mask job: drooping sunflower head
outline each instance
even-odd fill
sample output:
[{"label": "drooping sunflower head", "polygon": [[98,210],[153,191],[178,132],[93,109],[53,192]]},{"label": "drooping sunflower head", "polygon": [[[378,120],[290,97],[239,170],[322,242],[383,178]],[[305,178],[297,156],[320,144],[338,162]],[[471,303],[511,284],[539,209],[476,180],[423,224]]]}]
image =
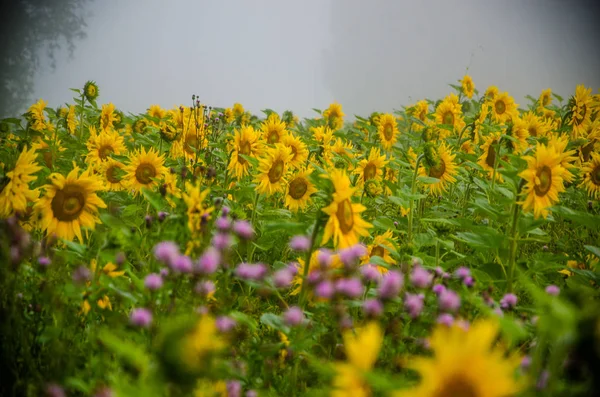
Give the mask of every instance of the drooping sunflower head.
[{"label": "drooping sunflower head", "polygon": [[504,123],[510,121],[514,117],[518,116],[517,105],[512,97],[506,92],[495,95],[493,100],[489,101],[490,105],[491,105],[492,117],[496,122],[500,123]]},{"label": "drooping sunflower head", "polygon": [[233,107],[233,114],[236,119],[237,119],[244,115],[245,111],[243,105],[239,103],[235,103]]},{"label": "drooping sunflower head", "polygon": [[385,150],[391,150],[392,147],[397,140],[399,132],[397,125],[396,118],[391,114],[384,114],[379,116],[378,131],[379,137]]},{"label": "drooping sunflower head", "polygon": [[335,131],[343,127],[343,123],[344,123],[343,119],[345,115],[342,110],[342,105],[338,103],[333,103],[323,112],[323,116],[326,120],[328,125],[331,129]]},{"label": "drooping sunflower head", "polygon": [[48,129],[49,124],[46,119],[45,110],[48,103],[41,98],[39,101],[32,105],[30,107],[27,114],[29,122],[32,129],[38,131],[42,131]]},{"label": "drooping sunflower head", "polygon": [[286,185],[286,175],[290,166],[290,162],[293,157],[291,149],[282,144],[275,144],[275,147],[268,149],[264,156],[259,159],[258,173],[255,180],[258,184],[257,191],[264,194],[271,195],[277,192],[283,191]]},{"label": "drooping sunflower head", "polygon": [[278,118],[270,117],[263,123],[261,127],[262,135],[262,139],[269,144],[274,144],[283,142],[283,140],[289,133],[286,127],[285,123],[280,120],[276,113],[274,113]]},{"label": "drooping sunflower head", "polygon": [[499,89],[495,86],[489,86],[486,90],[484,95],[487,102],[493,102],[495,99],[499,94]]},{"label": "drooping sunflower head", "polygon": [[559,194],[565,190],[564,183],[564,177],[566,170],[561,165],[561,157],[554,147],[537,143],[534,155],[524,157],[529,167],[518,175],[524,179],[526,183],[522,191],[524,199],[521,203],[525,211],[533,211],[535,218],[539,218],[540,216],[547,217],[548,213],[548,208],[559,201]]},{"label": "drooping sunflower head", "polygon": [[581,184],[587,191],[589,196],[595,199],[600,199],[600,153],[592,152],[589,161],[583,165],[582,170],[584,178]]},{"label": "drooping sunflower head", "polygon": [[541,107],[546,107],[550,105],[552,101],[552,90],[549,88],[542,91],[538,100],[538,105]]},{"label": "drooping sunflower head", "polygon": [[[393,237],[392,231],[388,230],[384,233],[377,236],[373,239],[372,243],[367,246],[367,255],[360,259],[363,265],[370,263],[370,258],[376,256],[382,258],[390,267],[396,263],[390,254],[390,252],[394,250]],[[378,271],[382,274],[388,273],[388,269],[382,266],[377,266]]]},{"label": "drooping sunflower head", "polygon": [[335,248],[344,248],[358,243],[360,236],[369,236],[368,230],[373,226],[362,219],[360,214],[367,209],[362,205],[351,201],[356,188],[352,187],[348,176],[344,170],[335,169],[330,172],[329,178],[334,186],[334,191],[331,204],[321,210],[330,216],[325,227],[322,244],[326,243],[333,238]]},{"label": "drooping sunflower head", "polygon": [[516,154],[524,152],[528,146],[527,138],[529,137],[529,132],[526,123],[517,116],[512,118],[512,124],[509,124],[506,130],[506,135],[511,137],[512,139],[508,138],[504,141],[506,145],[511,152]]},{"label": "drooping sunflower head", "polygon": [[458,172],[458,169],[454,161],[456,154],[452,154],[450,149],[446,145],[444,141],[435,152],[437,157],[434,164],[421,166],[419,169],[419,175],[426,176],[438,179],[438,182],[428,183],[426,185],[432,195],[440,195],[447,189],[448,184],[456,182],[455,176]]},{"label": "drooping sunflower head", "polygon": [[591,88],[587,88],[583,85],[578,85],[574,96],[569,101],[569,107],[571,111],[571,119],[569,124],[573,126],[573,133],[576,137],[582,134],[585,128],[586,124],[590,122],[592,110],[592,103]]},{"label": "drooping sunflower head", "polygon": [[322,146],[326,146],[330,144],[330,143],[333,138],[333,131],[327,126],[318,126],[316,127],[311,127],[311,131],[315,140]]},{"label": "drooping sunflower head", "polygon": [[451,326],[437,325],[428,341],[433,353],[433,357],[416,357],[410,360],[410,368],[418,371],[421,376],[421,382],[415,388],[397,393],[398,396],[440,397],[444,396],[499,397],[517,395],[525,385],[515,377],[522,358],[514,354],[507,354],[506,350],[495,343],[499,330],[498,324],[492,320],[481,320],[474,323],[466,330],[457,324]]},{"label": "drooping sunflower head", "polygon": [[164,109],[159,106],[161,105],[153,104],[155,105],[151,105],[147,111],[147,114],[151,117],[157,118],[158,119],[162,119],[166,117],[167,111]]},{"label": "drooping sunflower head", "polygon": [[35,206],[35,211],[41,214],[40,227],[49,235],[55,235],[59,238],[72,241],[76,236],[82,243],[83,239],[81,228],[94,229],[96,224],[100,222],[97,216],[98,208],[105,208],[106,204],[97,196],[96,192],[103,189],[102,179],[92,173],[90,168],[79,175],[79,168],[75,167],[66,177],[58,173],[50,174],[50,184],[44,185],[45,195],[39,199]]},{"label": "drooping sunflower head", "polygon": [[24,213],[27,209],[29,204],[35,202],[39,195],[38,189],[31,189],[29,184],[37,179],[35,175],[41,168],[36,161],[36,151],[34,147],[28,150],[26,146],[20,154],[12,170],[8,171],[0,183],[0,217],[4,218],[15,212],[19,212]]},{"label": "drooping sunflower head", "polygon": [[299,169],[306,165],[307,160],[309,155],[309,151],[305,143],[298,137],[291,134],[288,134],[282,141],[284,145],[290,148],[293,156],[290,165],[294,168]]},{"label": "drooping sunflower head", "polygon": [[76,116],[75,110],[75,106],[71,105],[68,110],[66,117],[67,125],[67,129],[70,134],[74,134],[77,127],[79,123],[78,122]]},{"label": "drooping sunflower head", "polygon": [[475,86],[472,79],[469,75],[465,75],[461,81],[461,85],[462,91],[465,96],[470,99],[474,94]]},{"label": "drooping sunflower head", "polygon": [[230,149],[232,152],[228,166],[228,170],[239,179],[249,174],[249,169],[251,165],[243,156],[256,157],[262,153],[262,145],[259,140],[259,136],[252,126],[247,125],[235,130],[232,144]]},{"label": "drooping sunflower head", "polygon": [[102,105],[102,108],[100,118],[100,124],[101,130],[105,131],[109,131],[113,129],[116,120],[115,113],[115,105],[111,103]]},{"label": "drooping sunflower head", "polygon": [[351,143],[342,139],[343,138],[337,138],[333,144],[324,147],[323,154],[323,158],[328,167],[339,168],[349,169],[349,170],[353,168],[350,160],[354,159],[355,155],[353,151],[353,147]]},{"label": "drooping sunflower head", "polygon": [[[484,144],[482,146],[483,153],[479,158],[477,163],[486,171],[490,179],[494,178],[498,181],[503,182],[503,178],[498,170],[500,168],[499,164],[498,151],[498,144],[500,141],[501,133],[498,131],[493,133],[486,137]],[[496,171],[494,175],[494,167],[496,167]]]},{"label": "drooping sunflower head", "polygon": [[296,211],[305,209],[310,202],[312,194],[318,191],[310,180],[309,177],[313,171],[311,167],[301,169],[295,174],[290,177],[286,187],[285,204],[291,211]]},{"label": "drooping sunflower head", "polygon": [[87,100],[91,102],[95,101],[98,98],[99,94],[99,89],[97,84],[93,81],[87,81],[84,86],[84,95]]},{"label": "drooping sunflower head", "polygon": [[373,179],[377,180],[381,180],[383,176],[383,170],[387,163],[385,154],[381,155],[379,149],[374,147],[370,150],[368,158],[362,159],[358,164],[354,172],[354,173],[358,175],[358,180],[357,184],[361,186],[367,181]]},{"label": "drooping sunflower head", "polygon": [[523,115],[522,120],[525,124],[530,136],[537,138],[547,136],[551,129],[551,127],[547,121],[542,119],[533,112],[528,112]]},{"label": "drooping sunflower head", "polygon": [[164,155],[159,155],[157,151],[153,148],[148,151],[143,147],[129,155],[129,165],[126,166],[127,173],[125,177],[128,188],[132,189],[136,195],[141,193],[142,188],[151,189],[157,185],[159,180],[163,179],[167,170],[164,166]]},{"label": "drooping sunflower head", "polygon": [[119,155],[125,153],[126,149],[123,137],[118,132],[114,131],[103,130],[98,134],[91,134],[86,144],[88,151],[86,158],[88,163],[95,167],[99,166],[103,162],[110,158],[113,155]]},{"label": "drooping sunflower head", "polygon": [[148,120],[142,117],[143,118],[139,118],[134,122],[133,127],[133,131],[136,133],[140,134],[144,134],[145,133],[148,126],[149,125]]}]

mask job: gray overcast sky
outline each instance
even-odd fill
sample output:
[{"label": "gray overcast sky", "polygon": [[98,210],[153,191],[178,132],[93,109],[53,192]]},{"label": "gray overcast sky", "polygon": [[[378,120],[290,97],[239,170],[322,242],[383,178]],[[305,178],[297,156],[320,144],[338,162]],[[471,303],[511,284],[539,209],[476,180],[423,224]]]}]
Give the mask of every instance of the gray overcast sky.
[{"label": "gray overcast sky", "polygon": [[413,1],[308,0],[300,1],[252,0],[223,1],[97,0],[89,5],[87,38],[78,42],[72,60],[65,53],[59,56],[56,71],[42,65],[35,78],[35,98],[45,98],[53,107],[71,100],[71,87],[80,87],[89,79],[95,80],[101,88],[99,103],[111,102],[126,112],[141,112],[154,103],[167,107],[190,103],[192,93],[211,105],[225,107],[239,101],[255,113],[267,107],[280,111],[288,109],[306,117],[312,114],[311,107],[324,108],[334,100],[341,102],[347,114],[367,114],[374,110],[389,111],[426,97],[441,98],[452,90],[447,85],[462,77],[468,67],[478,89],[493,85],[512,94],[521,105],[526,94],[537,96],[542,89],[549,87],[566,98],[580,82],[592,87],[595,93],[600,86],[600,58],[598,42],[598,6],[592,7],[593,2],[536,0],[522,1],[463,0]]}]

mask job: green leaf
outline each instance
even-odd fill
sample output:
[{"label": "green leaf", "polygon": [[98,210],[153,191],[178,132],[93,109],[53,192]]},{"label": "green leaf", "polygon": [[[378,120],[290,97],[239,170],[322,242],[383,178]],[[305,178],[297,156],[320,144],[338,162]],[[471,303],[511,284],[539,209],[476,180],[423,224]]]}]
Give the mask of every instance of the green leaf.
[{"label": "green leaf", "polygon": [[481,227],[472,232],[461,232],[457,233],[455,238],[466,243],[470,246],[477,249],[485,249],[494,248],[494,249],[502,247],[505,242],[506,238],[505,236],[494,229],[485,227]]},{"label": "green leaf", "polygon": [[145,188],[142,188],[141,191],[144,196],[152,206],[155,210],[159,211],[164,208],[162,196],[158,193],[157,193]]},{"label": "green leaf", "polygon": [[145,351],[141,349],[138,345],[130,341],[125,340],[105,329],[101,329],[98,335],[98,338],[102,345],[122,360],[128,365],[136,369],[140,373],[145,373],[149,366],[150,358]]},{"label": "green leaf", "polygon": [[439,182],[440,180],[437,178],[426,176],[418,176],[417,179],[419,181],[422,183],[427,184],[434,184]]},{"label": "green leaf", "polygon": [[254,168],[258,167],[258,160],[259,159],[239,153],[238,152],[238,156],[240,156],[251,164],[253,168]]},{"label": "green leaf", "polygon": [[558,207],[553,207],[552,212],[553,214],[557,214],[561,216],[566,219],[570,220],[574,222],[587,227],[593,230],[597,230],[600,226],[600,217],[587,213],[579,211],[574,210],[566,207],[556,206]]},{"label": "green leaf", "polygon": [[260,318],[260,322],[276,330],[281,331],[288,335],[290,329],[283,322],[281,317],[273,313],[264,313]]},{"label": "green leaf", "polygon": [[71,241],[63,240],[63,243],[72,251],[73,251],[82,256],[84,255],[87,248],[87,246],[82,244],[77,243],[73,241]]},{"label": "green leaf", "polygon": [[589,251],[593,253],[593,254],[599,258],[600,258],[600,248],[598,247],[587,245],[583,246]]}]

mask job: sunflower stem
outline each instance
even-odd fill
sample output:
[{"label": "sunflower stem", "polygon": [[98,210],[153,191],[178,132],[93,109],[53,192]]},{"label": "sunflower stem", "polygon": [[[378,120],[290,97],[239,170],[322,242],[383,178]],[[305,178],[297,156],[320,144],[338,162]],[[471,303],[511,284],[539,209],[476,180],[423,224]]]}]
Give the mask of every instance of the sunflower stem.
[{"label": "sunflower stem", "polygon": [[[85,98],[84,91],[81,96],[81,103],[80,122],[80,132],[79,137],[80,139],[83,137],[83,133],[84,123],[83,124],[84,108]],[[85,87],[84,90],[85,92]]]},{"label": "sunflower stem", "polygon": [[307,289],[307,279],[309,271],[310,265],[310,261],[312,254],[314,250],[316,239],[320,229],[320,212],[317,212],[315,223],[311,237],[310,247],[306,254],[305,262],[303,271],[302,282],[299,304],[302,309],[304,309],[306,301]]},{"label": "sunflower stem", "polygon": [[511,229],[509,239],[509,256],[507,284],[507,292],[513,292],[513,284],[515,265],[518,237],[517,229],[518,223],[518,218],[520,213],[520,209],[518,204],[515,200],[513,207],[513,213]]},{"label": "sunflower stem", "polygon": [[[256,214],[258,202],[259,201],[260,193],[256,192],[254,203],[252,210],[251,219],[251,224],[253,228],[255,227],[254,223],[255,223]],[[253,256],[255,249],[254,245],[250,251],[248,255],[248,263],[252,263]]]},{"label": "sunflower stem", "polygon": [[416,181],[418,173],[419,165],[421,161],[425,154],[420,154],[417,158],[415,165],[415,169],[413,175],[411,186],[411,197],[409,200],[408,226],[408,239],[409,243],[412,242],[412,236],[413,214],[413,196],[415,195],[416,187]]}]

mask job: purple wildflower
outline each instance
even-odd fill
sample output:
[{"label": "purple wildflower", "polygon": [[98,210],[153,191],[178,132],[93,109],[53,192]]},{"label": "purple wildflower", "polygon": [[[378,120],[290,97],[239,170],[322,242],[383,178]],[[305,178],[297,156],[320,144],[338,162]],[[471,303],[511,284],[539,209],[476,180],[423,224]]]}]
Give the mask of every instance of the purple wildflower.
[{"label": "purple wildflower", "polygon": [[243,279],[252,280],[262,280],[266,274],[267,270],[266,266],[260,263],[254,264],[240,263],[235,271],[236,276]]},{"label": "purple wildflower", "polygon": [[143,308],[136,308],[131,312],[130,319],[130,323],[135,326],[140,327],[148,327],[152,323],[153,317],[151,311],[147,309]]},{"label": "purple wildflower", "polygon": [[500,305],[502,309],[510,309],[515,307],[517,303],[518,299],[516,295],[512,293],[509,293],[504,295],[500,302]]},{"label": "purple wildflower", "polygon": [[296,306],[291,306],[283,315],[283,319],[285,324],[292,327],[300,325],[304,322],[304,315],[303,310]]},{"label": "purple wildflower", "polygon": [[215,284],[211,281],[209,280],[197,283],[194,289],[194,292],[202,296],[208,296],[214,292],[215,290]]},{"label": "purple wildflower", "polygon": [[379,281],[382,277],[381,273],[378,270],[376,265],[370,264],[366,264],[361,267],[361,274],[364,280],[368,282],[374,282]]},{"label": "purple wildflower", "polygon": [[296,235],[290,240],[289,245],[292,250],[300,252],[306,252],[310,249],[311,245],[311,241],[309,237],[302,235]]},{"label": "purple wildflower", "polygon": [[379,283],[378,294],[380,298],[385,299],[391,299],[397,297],[403,285],[404,279],[403,275],[396,271],[389,271],[384,275]]},{"label": "purple wildflower", "polygon": [[418,288],[428,288],[431,283],[433,279],[433,275],[427,270],[420,266],[415,266],[410,276],[410,280],[413,285]]},{"label": "purple wildflower", "polygon": [[221,254],[215,247],[210,247],[205,250],[201,256],[198,261],[197,268],[198,272],[205,275],[213,274],[217,269],[220,263],[221,259]]},{"label": "purple wildflower", "polygon": [[363,307],[362,305],[363,310],[368,317],[376,318],[380,316],[383,312],[383,308],[384,309],[383,305],[379,300],[375,299],[368,299],[363,302]]},{"label": "purple wildflower", "polygon": [[228,316],[220,316],[215,319],[215,323],[216,327],[220,332],[225,333],[231,331],[238,324],[235,320]]},{"label": "purple wildflower", "polygon": [[253,238],[254,234],[254,230],[250,222],[244,220],[240,220],[235,222],[233,226],[233,230],[236,235],[242,239],[248,240]]},{"label": "purple wildflower", "polygon": [[328,299],[332,297],[334,293],[334,288],[333,284],[329,281],[326,280],[319,283],[315,288],[314,294],[318,297],[321,298]]},{"label": "purple wildflower", "polygon": [[193,263],[190,257],[186,255],[178,255],[173,261],[171,265],[172,269],[175,271],[183,273],[190,273],[193,269]]},{"label": "purple wildflower", "polygon": [[341,279],[336,282],[335,288],[337,292],[347,297],[352,298],[356,298],[360,296],[363,292],[363,286],[359,278],[350,278],[348,279]]},{"label": "purple wildflower", "polygon": [[38,262],[41,267],[46,268],[51,264],[51,261],[49,257],[45,256],[41,256],[38,258]]},{"label": "purple wildflower", "polygon": [[461,301],[459,296],[452,290],[447,289],[441,293],[438,297],[439,306],[442,311],[454,312],[459,309]]},{"label": "purple wildflower", "polygon": [[560,292],[560,288],[558,286],[554,285],[548,285],[545,289],[546,293],[553,296],[558,296]]},{"label": "purple wildflower", "polygon": [[148,274],[145,278],[144,283],[145,287],[150,290],[153,291],[160,289],[163,285],[163,281],[162,277],[158,274],[154,273],[150,274]]},{"label": "purple wildflower", "polygon": [[404,304],[405,309],[406,309],[411,317],[415,318],[419,316],[423,308],[424,302],[424,294],[413,294],[407,293],[405,297]]},{"label": "purple wildflower", "polygon": [[175,259],[180,255],[178,246],[174,242],[170,241],[164,241],[159,243],[154,246],[154,254],[157,260],[167,265],[171,266]]},{"label": "purple wildflower", "polygon": [[454,320],[453,316],[452,315],[447,313],[442,313],[444,314],[439,315],[436,321],[438,324],[442,324],[447,326],[451,326],[453,324]]},{"label": "purple wildflower", "polygon": [[218,233],[213,237],[212,242],[213,246],[219,250],[224,251],[230,248],[233,244],[233,240],[230,234],[226,233]]}]

